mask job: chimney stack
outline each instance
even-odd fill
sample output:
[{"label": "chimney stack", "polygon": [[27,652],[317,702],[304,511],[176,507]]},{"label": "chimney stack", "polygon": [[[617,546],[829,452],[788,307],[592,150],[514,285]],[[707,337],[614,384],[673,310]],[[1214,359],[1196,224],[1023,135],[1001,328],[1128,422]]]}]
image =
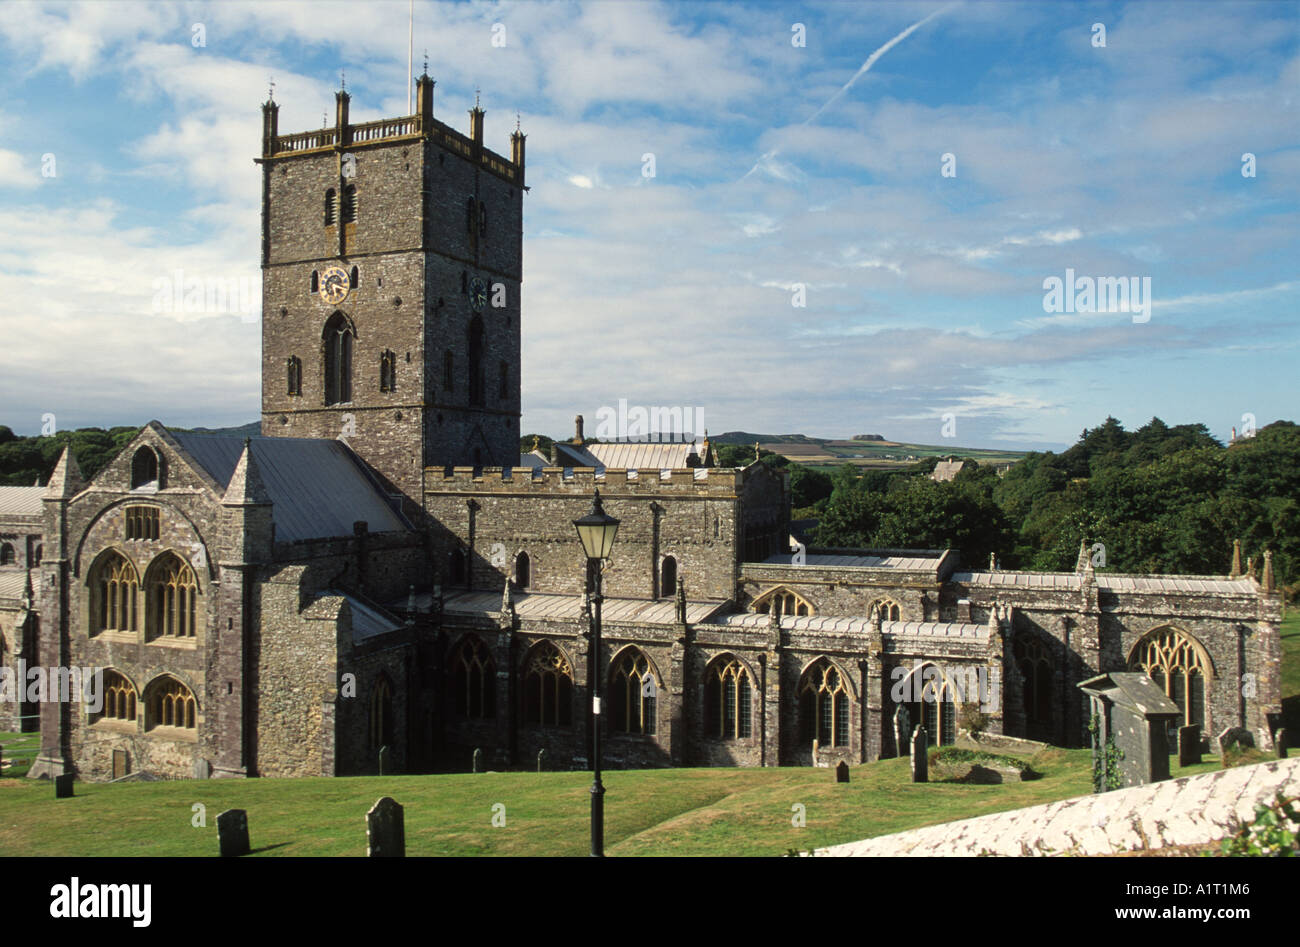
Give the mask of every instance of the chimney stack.
[{"label": "chimney stack", "polygon": [[581,445],[585,442],[584,435],[584,417],[580,414],[575,417],[575,431],[574,444]]}]

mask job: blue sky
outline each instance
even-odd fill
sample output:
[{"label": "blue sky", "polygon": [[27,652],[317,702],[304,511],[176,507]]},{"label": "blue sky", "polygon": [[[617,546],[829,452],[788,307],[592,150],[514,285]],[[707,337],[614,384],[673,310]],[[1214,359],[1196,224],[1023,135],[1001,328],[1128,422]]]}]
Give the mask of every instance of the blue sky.
[{"label": "blue sky", "polygon": [[[488,146],[507,155],[516,112],[529,139],[523,285],[523,430],[567,435],[573,415],[619,404],[702,408],[708,428],[941,442],[946,414],[961,446],[1060,447],[1111,413],[1133,428],[1156,414],[1171,423],[1203,421],[1222,439],[1248,413],[1260,424],[1297,416],[1300,307],[1300,6],[1293,3],[938,3],[415,3],[416,72],[427,48],[438,117],[460,129],[480,88]],[[160,421],[179,426],[240,424],[259,416],[259,107],[274,76],[282,133],[317,128],[345,69],[355,122],[406,113],[407,3],[109,3],[6,5],[0,28],[0,259],[7,344],[0,351],[0,422],[31,434],[53,413],[60,428]],[[1145,322],[1126,312],[1045,312],[1045,279],[1077,276],[1150,278],[1152,306]],[[156,288],[176,274],[252,286],[252,310],[159,311]],[[924,19],[847,87],[869,56]],[[1242,176],[1244,153],[1255,155],[1255,176]]]}]

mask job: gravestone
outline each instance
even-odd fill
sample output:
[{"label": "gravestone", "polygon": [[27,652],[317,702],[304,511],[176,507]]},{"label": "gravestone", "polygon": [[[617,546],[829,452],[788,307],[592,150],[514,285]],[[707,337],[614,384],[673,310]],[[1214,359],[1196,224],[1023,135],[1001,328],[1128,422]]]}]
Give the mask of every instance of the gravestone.
[{"label": "gravestone", "polygon": [[1200,725],[1189,725],[1178,728],[1178,743],[1179,765],[1184,767],[1201,763]]},{"label": "gravestone", "polygon": [[912,782],[928,782],[928,733],[924,727],[917,725],[910,742],[911,766]]},{"label": "gravestone", "polygon": [[840,761],[835,768],[835,779],[836,783],[849,783],[850,777],[848,764],[844,761]]},{"label": "gravestone", "polygon": [[477,773],[481,772],[482,760],[482,752],[481,748],[475,748],[473,752],[472,761],[472,773]]},{"label": "gravestone", "polygon": [[1239,727],[1228,727],[1219,736],[1219,741],[1221,752],[1227,752],[1231,747],[1244,748],[1255,748],[1255,743],[1253,735],[1249,730]]},{"label": "gravestone", "polygon": [[1094,792],[1101,793],[1112,789],[1139,786],[1170,778],[1170,757],[1174,750],[1172,742],[1177,736],[1171,731],[1183,720],[1183,712],[1146,673],[1138,671],[1116,671],[1092,677],[1075,685],[1089,697],[1089,715],[1099,723],[1091,739],[1094,768]]},{"label": "gravestone", "polygon": [[538,750],[537,759],[537,772],[540,773],[543,771],[547,754],[545,748]]},{"label": "gravestone", "polygon": [[378,755],[378,769],[379,775],[386,775],[391,774],[391,752],[389,746],[385,745],[380,748]]},{"label": "gravestone", "polygon": [[367,825],[368,853],[369,857],[405,857],[404,828],[404,808],[390,797],[381,797],[368,812],[366,818]]},{"label": "gravestone", "polygon": [[1275,739],[1278,758],[1281,759],[1287,758],[1287,751],[1289,736],[1288,731],[1284,728],[1278,730]]},{"label": "gravestone", "polygon": [[905,749],[908,745],[908,736],[911,732],[910,715],[905,705],[899,705],[894,716],[894,731],[896,756],[902,756]]},{"label": "gravestone", "polygon": [[246,854],[250,851],[249,835],[246,811],[241,809],[229,809],[217,815],[217,825],[220,853],[221,857],[234,857]]},{"label": "gravestone", "polygon": [[[192,771],[194,779],[206,779],[210,778],[211,772],[210,761],[200,758],[193,761]],[[125,769],[125,751],[114,751],[123,753],[123,764]]]},{"label": "gravestone", "polygon": [[71,798],[74,794],[73,788],[74,778],[74,774],[62,774],[54,777],[55,793],[55,798]]}]

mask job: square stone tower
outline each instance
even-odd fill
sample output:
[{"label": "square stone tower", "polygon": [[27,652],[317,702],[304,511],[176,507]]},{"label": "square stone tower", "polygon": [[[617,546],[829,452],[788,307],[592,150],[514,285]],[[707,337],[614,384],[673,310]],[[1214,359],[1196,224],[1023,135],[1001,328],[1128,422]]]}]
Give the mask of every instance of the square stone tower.
[{"label": "square stone tower", "polygon": [[470,134],[465,136],[433,118],[434,81],[424,74],[417,82],[417,112],[412,116],[351,125],[347,91],[336,92],[336,125],[290,136],[278,134],[278,104],[263,104],[262,191],[263,348],[262,432],[268,436],[342,438],[383,475],[391,489],[419,504],[425,466],[513,466],[519,454],[520,382],[520,305],[525,136],[515,130],[510,160],[483,147],[484,112],[476,106],[470,113]]}]

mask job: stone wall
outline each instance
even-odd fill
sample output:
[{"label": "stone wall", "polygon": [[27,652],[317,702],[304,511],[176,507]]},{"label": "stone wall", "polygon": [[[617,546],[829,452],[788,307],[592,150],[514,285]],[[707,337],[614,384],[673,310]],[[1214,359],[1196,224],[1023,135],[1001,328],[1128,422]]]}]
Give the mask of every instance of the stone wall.
[{"label": "stone wall", "polygon": [[448,557],[455,548],[468,551],[473,570],[472,583],[477,588],[501,588],[520,551],[529,553],[533,591],[580,594],[585,584],[585,560],[572,522],[589,511],[594,490],[599,487],[606,512],[622,521],[605,577],[606,595],[650,599],[657,588],[656,577],[666,555],[677,559],[677,572],[692,599],[728,600],[735,594],[735,545],[742,513],[737,494],[743,472],[713,468],[699,480],[693,470],[673,471],[671,479],[662,479],[658,471],[643,471],[633,480],[626,471],[609,469],[599,480],[591,469],[573,469],[568,477],[559,468],[547,468],[535,475],[516,469],[506,478],[501,470],[487,469],[480,474],[458,468],[449,476],[439,469],[426,472],[425,508],[444,531],[435,539],[434,556],[444,576],[449,575]]},{"label": "stone wall", "polygon": [[1293,797],[1300,793],[1300,758],[1240,767],[922,828],[817,850],[814,855],[872,857],[914,856],[1039,855],[1107,855],[1127,851],[1211,842],[1232,835],[1243,821],[1252,820],[1256,803],[1272,802],[1278,792]]}]

